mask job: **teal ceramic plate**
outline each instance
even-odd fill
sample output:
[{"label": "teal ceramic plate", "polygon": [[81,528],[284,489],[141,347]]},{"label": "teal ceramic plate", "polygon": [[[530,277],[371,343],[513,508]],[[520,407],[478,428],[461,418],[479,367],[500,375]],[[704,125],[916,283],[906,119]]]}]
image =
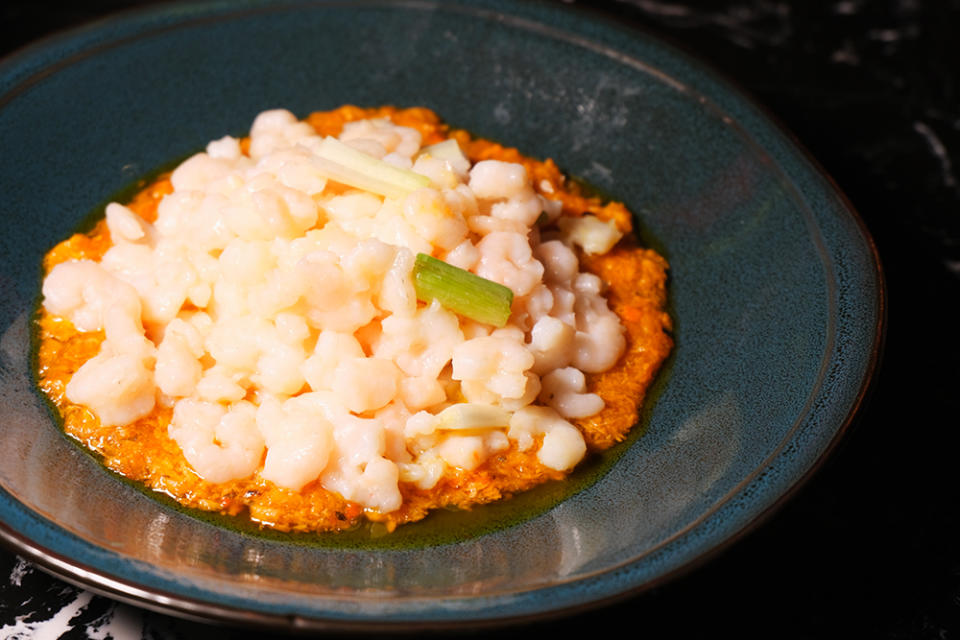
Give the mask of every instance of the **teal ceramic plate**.
[{"label": "teal ceramic plate", "polygon": [[[100,22],[29,47],[0,64],[0,204],[0,286],[0,536],[18,552],[68,580],[146,607],[197,617],[308,628],[409,628],[494,623],[560,613],[633,593],[674,575],[734,539],[775,506],[822,461],[857,411],[877,362],[884,308],[882,281],[874,248],[862,225],[830,181],[764,113],[714,73],[650,37],[554,4],[500,2],[266,2],[252,1],[168,6]],[[429,105],[451,123],[546,158],[628,204],[638,216],[645,239],[664,251],[672,266],[670,292],[677,346],[643,422],[646,432],[564,486],[512,507],[449,515],[396,537],[315,539],[264,536],[180,511],[118,480],[63,437],[34,388],[30,363],[30,329],[44,251],[77,227],[86,214],[143,175],[201,148],[209,139],[244,132],[257,111],[282,106],[301,114],[346,104]]]}]

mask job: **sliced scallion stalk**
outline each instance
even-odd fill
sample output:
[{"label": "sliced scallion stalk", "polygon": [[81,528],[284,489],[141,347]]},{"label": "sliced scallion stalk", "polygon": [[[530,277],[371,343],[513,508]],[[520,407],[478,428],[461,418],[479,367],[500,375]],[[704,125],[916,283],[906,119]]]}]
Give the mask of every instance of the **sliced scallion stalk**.
[{"label": "sliced scallion stalk", "polygon": [[418,299],[425,302],[430,302],[435,299],[444,307],[456,313],[479,322],[502,328],[510,317],[513,293],[508,287],[481,277],[420,252],[416,257],[414,269],[414,285]]},{"label": "sliced scallion stalk", "polygon": [[428,187],[431,183],[430,178],[406,169],[392,165],[380,159],[355,149],[333,137],[327,137],[314,148],[315,166],[330,179],[343,184],[391,198],[401,198],[418,189]]},{"label": "sliced scallion stalk", "polygon": [[450,162],[469,162],[463,153],[457,141],[453,138],[422,148],[418,155],[429,155],[438,159]]},{"label": "sliced scallion stalk", "polygon": [[503,408],[490,405],[471,403],[458,403],[448,407],[436,415],[435,422],[435,430],[466,430],[505,427],[510,423],[511,413]]}]

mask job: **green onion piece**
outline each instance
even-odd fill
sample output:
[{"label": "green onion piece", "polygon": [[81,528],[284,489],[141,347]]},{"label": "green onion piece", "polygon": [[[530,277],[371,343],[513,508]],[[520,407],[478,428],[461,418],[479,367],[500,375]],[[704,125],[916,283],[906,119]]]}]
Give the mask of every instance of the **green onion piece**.
[{"label": "green onion piece", "polygon": [[468,162],[457,141],[451,138],[435,144],[425,147],[419,151],[419,155],[429,155],[438,159],[450,162]]},{"label": "green onion piece", "polygon": [[435,430],[467,430],[503,427],[508,425],[512,414],[503,408],[490,405],[471,403],[458,403],[448,407],[436,415],[435,422]]},{"label": "green onion piece", "polygon": [[508,287],[481,277],[420,252],[416,257],[414,269],[414,285],[418,299],[425,302],[429,302],[435,299],[447,309],[473,320],[502,328],[510,317],[513,293]]},{"label": "green onion piece", "polygon": [[332,137],[326,137],[315,149],[315,166],[330,179],[340,183],[391,198],[401,198],[418,189],[430,186],[431,182],[430,178],[406,169],[395,166],[355,149]]}]

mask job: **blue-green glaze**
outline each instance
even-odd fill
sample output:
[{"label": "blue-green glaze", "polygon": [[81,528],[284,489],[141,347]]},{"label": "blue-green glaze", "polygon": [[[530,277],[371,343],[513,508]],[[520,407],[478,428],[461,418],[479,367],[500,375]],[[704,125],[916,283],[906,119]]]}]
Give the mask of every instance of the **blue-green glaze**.
[{"label": "blue-green glaze", "polygon": [[[845,429],[860,403],[876,363],[884,312],[883,282],[871,240],[832,183],[760,109],[705,67],[641,33],[553,5],[525,2],[248,2],[171,5],[94,24],[38,44],[0,63],[0,204],[0,425],[0,538],[60,575],[122,598],[179,613],[284,626],[378,628],[461,625],[546,615],[634,592],[669,577],[735,538],[778,503],[819,463]],[[29,358],[29,320],[37,298],[41,257],[107,195],[225,132],[242,133],[258,111],[280,106],[302,114],[347,103],[427,105],[456,125],[557,161],[561,167],[629,204],[671,262],[670,292],[677,328],[671,375],[647,415],[647,434],[631,443],[605,476],[538,517],[477,535],[392,549],[319,548],[245,534],[182,514],[128,487],[63,439],[33,387]]]}]

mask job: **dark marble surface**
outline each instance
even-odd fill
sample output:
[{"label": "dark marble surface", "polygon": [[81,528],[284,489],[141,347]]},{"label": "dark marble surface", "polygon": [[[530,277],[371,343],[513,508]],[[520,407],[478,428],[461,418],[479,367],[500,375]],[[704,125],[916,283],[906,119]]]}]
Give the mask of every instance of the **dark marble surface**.
[{"label": "dark marble surface", "polygon": [[[886,355],[873,395],[839,450],[796,496],[758,528],[709,562],[657,589],[611,606],[557,621],[504,629],[496,635],[509,638],[566,631],[654,637],[875,638],[952,638],[960,635],[960,438],[958,381],[960,268],[960,0],[712,1],[604,0],[587,8],[639,26],[706,60],[769,108],[827,170],[863,217],[878,246],[886,272],[890,304]],[[247,638],[264,634],[183,621],[114,602],[55,580],[4,549],[0,553],[0,638]],[[0,10],[0,52],[6,53],[49,32],[142,2],[102,1],[92,2],[7,2]]]}]

